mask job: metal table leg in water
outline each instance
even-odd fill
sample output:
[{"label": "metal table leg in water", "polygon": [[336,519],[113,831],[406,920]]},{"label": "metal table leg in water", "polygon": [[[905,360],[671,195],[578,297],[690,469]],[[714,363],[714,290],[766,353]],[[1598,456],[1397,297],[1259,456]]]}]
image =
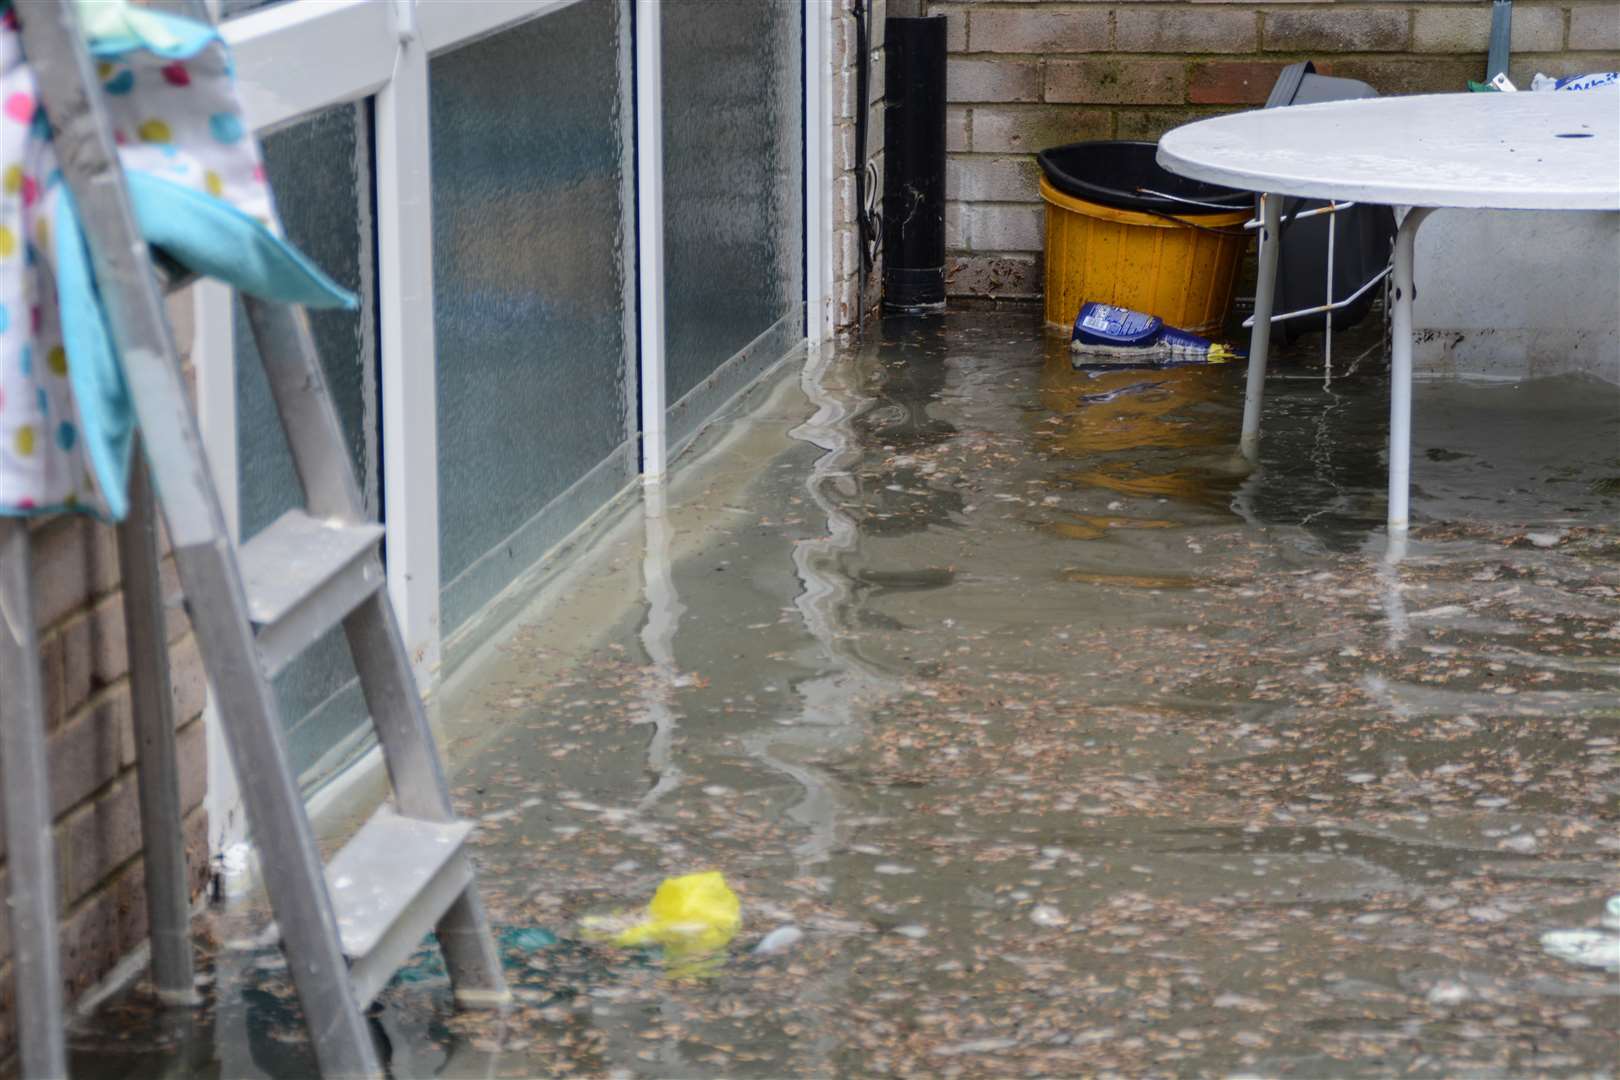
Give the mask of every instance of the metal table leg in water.
[{"label": "metal table leg in water", "polygon": [[1412,371],[1412,305],[1414,294],[1413,262],[1415,233],[1433,209],[1412,207],[1403,220],[1397,233],[1393,258],[1391,330],[1391,402],[1388,459],[1389,476],[1387,526],[1391,541],[1404,536],[1409,524],[1409,491]]},{"label": "metal table leg in water", "polygon": [[[1433,209],[1419,207],[1410,209],[1398,229],[1391,268],[1391,402],[1389,444],[1388,530],[1392,543],[1403,541],[1409,525],[1409,496],[1412,369],[1412,322],[1414,241],[1417,230]],[[1277,315],[1273,312],[1280,237],[1281,197],[1270,193],[1261,195],[1259,262],[1240,450],[1251,463],[1258,463],[1259,433],[1272,322],[1307,313],[1303,311]],[[1332,296],[1322,310],[1331,311],[1349,301],[1333,302]],[[1357,294],[1374,284],[1380,275],[1375,275]]]},{"label": "metal table leg in water", "polygon": [[1259,434],[1264,388],[1264,381],[1271,331],[1280,238],[1279,233],[1282,197],[1272,194],[1261,194],[1261,219],[1255,304],[1240,445],[1241,453],[1252,463],[1258,463]]}]

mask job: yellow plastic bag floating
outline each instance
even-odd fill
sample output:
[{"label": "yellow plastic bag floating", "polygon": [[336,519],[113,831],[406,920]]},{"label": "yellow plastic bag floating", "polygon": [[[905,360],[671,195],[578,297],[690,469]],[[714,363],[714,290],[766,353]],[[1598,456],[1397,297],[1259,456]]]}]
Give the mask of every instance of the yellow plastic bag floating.
[{"label": "yellow plastic bag floating", "polygon": [[584,920],[585,931],[608,938],[621,947],[661,946],[672,971],[693,969],[692,962],[726,947],[740,928],[740,902],[719,871],[708,871],[663,880],[647,908],[644,919],[627,926],[622,919],[597,917]]}]

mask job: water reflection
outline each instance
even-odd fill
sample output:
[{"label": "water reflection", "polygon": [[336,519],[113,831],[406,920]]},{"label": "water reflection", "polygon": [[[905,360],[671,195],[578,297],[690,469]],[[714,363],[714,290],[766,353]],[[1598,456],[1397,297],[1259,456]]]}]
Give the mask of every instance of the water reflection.
[{"label": "water reflection", "polygon": [[1222,368],[1186,366],[1160,370],[1076,371],[1071,367],[1066,348],[1055,355],[1049,354],[1041,372],[1040,403],[1061,422],[1046,425],[1041,449],[1056,456],[1072,457],[1154,449],[1184,449],[1231,445],[1231,410],[1218,406],[1231,380]]},{"label": "water reflection", "polygon": [[863,456],[855,422],[872,402],[852,389],[833,349],[812,351],[801,374],[800,387],[816,412],[789,435],[825,451],[810,468],[803,488],[826,524],[825,535],[800,540],[793,544],[792,565],[802,587],[794,602],[805,629],[819,646],[822,671],[793,685],[800,702],[796,715],[782,718],[774,730],[753,731],[743,738],[748,752],[775,770],[791,777],[802,789],[802,797],[785,812],[809,833],[794,849],[801,874],[826,861],[845,836],[840,820],[852,799],[828,770],[812,763],[812,759],[851,752],[865,739],[864,710],[894,688],[892,679],[863,660],[852,646],[850,610],[855,589],[843,561],[859,549],[861,530],[855,517],[843,507],[859,490],[850,467]]},{"label": "water reflection", "polygon": [[674,654],[674,643],[685,608],[681,602],[673,580],[672,555],[673,531],[666,512],[667,490],[661,485],[650,485],[643,491],[643,589],[648,609],[639,635],[652,669],[642,688],[642,721],[654,725],[646,753],[647,770],[656,778],[653,786],[640,801],[637,808],[645,812],[680,784],[683,774],[674,758],[673,745],[679,720],[672,699],[680,677]]},{"label": "water reflection", "polygon": [[[1223,365],[1110,371],[1076,371],[1072,366],[1066,337],[1048,333],[1039,380],[1039,399],[1043,412],[1029,414],[1036,446],[1050,458],[1083,462],[1083,468],[1064,474],[1068,483],[1136,499],[1173,499],[1202,509],[1221,510],[1228,508],[1244,472],[1232,458],[1240,419],[1229,403],[1233,376]],[[1161,527],[1152,522],[1134,527]]]},{"label": "water reflection", "polygon": [[[807,426],[800,432],[820,431],[819,439],[840,439],[847,447],[866,446],[898,458],[886,483],[862,490],[858,500],[850,500],[847,510],[860,532],[875,537],[908,535],[951,520],[963,507],[960,493],[931,484],[928,474],[905,462],[919,453],[948,443],[957,433],[956,425],[936,417],[938,402],[947,389],[950,367],[940,318],[910,317],[883,322],[877,340],[864,361],[858,399],[851,396],[843,419]],[[826,370],[816,376],[820,409],[828,396],[855,392],[821,385]],[[833,435],[840,422],[848,426],[844,433]]]}]

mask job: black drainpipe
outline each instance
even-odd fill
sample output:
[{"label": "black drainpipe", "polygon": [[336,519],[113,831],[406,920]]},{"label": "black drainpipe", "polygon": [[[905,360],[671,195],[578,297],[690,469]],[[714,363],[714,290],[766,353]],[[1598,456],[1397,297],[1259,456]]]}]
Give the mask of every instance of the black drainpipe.
[{"label": "black drainpipe", "polygon": [[885,309],[906,312],[939,311],[945,304],[945,239],[944,230],[946,135],[946,17],[940,15],[921,17],[889,17],[885,24],[886,78],[884,110],[883,301]]}]

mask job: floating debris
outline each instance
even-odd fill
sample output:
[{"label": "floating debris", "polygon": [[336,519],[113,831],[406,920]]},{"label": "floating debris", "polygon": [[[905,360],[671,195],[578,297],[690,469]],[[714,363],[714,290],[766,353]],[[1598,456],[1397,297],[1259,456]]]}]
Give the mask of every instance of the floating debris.
[{"label": "floating debris", "polygon": [[1570,963],[1612,971],[1620,971],[1620,893],[1607,899],[1600,921],[1602,929],[1572,929],[1549,931],[1541,936],[1542,947],[1550,954]]},{"label": "floating debris", "polygon": [[1030,913],[1030,920],[1038,926],[1045,927],[1059,927],[1067,925],[1071,921],[1060,910],[1050,905],[1042,904],[1034,907]]},{"label": "floating debris", "polygon": [[698,956],[716,952],[730,942],[741,925],[740,902],[719,871],[707,871],[664,880],[659,886],[643,917],[638,920],[621,917],[588,917],[583,924],[592,935],[609,937],[616,945],[624,947],[662,946],[669,955]]},{"label": "floating debris", "polygon": [[1575,930],[1550,931],[1543,934],[1541,940],[1544,949],[1550,954],[1571,963],[1613,971],[1620,971],[1620,933],[1604,930]]},{"label": "floating debris", "polygon": [[775,929],[766,935],[752,950],[755,955],[769,956],[786,952],[801,942],[805,936],[803,931],[795,925],[786,925]]}]

